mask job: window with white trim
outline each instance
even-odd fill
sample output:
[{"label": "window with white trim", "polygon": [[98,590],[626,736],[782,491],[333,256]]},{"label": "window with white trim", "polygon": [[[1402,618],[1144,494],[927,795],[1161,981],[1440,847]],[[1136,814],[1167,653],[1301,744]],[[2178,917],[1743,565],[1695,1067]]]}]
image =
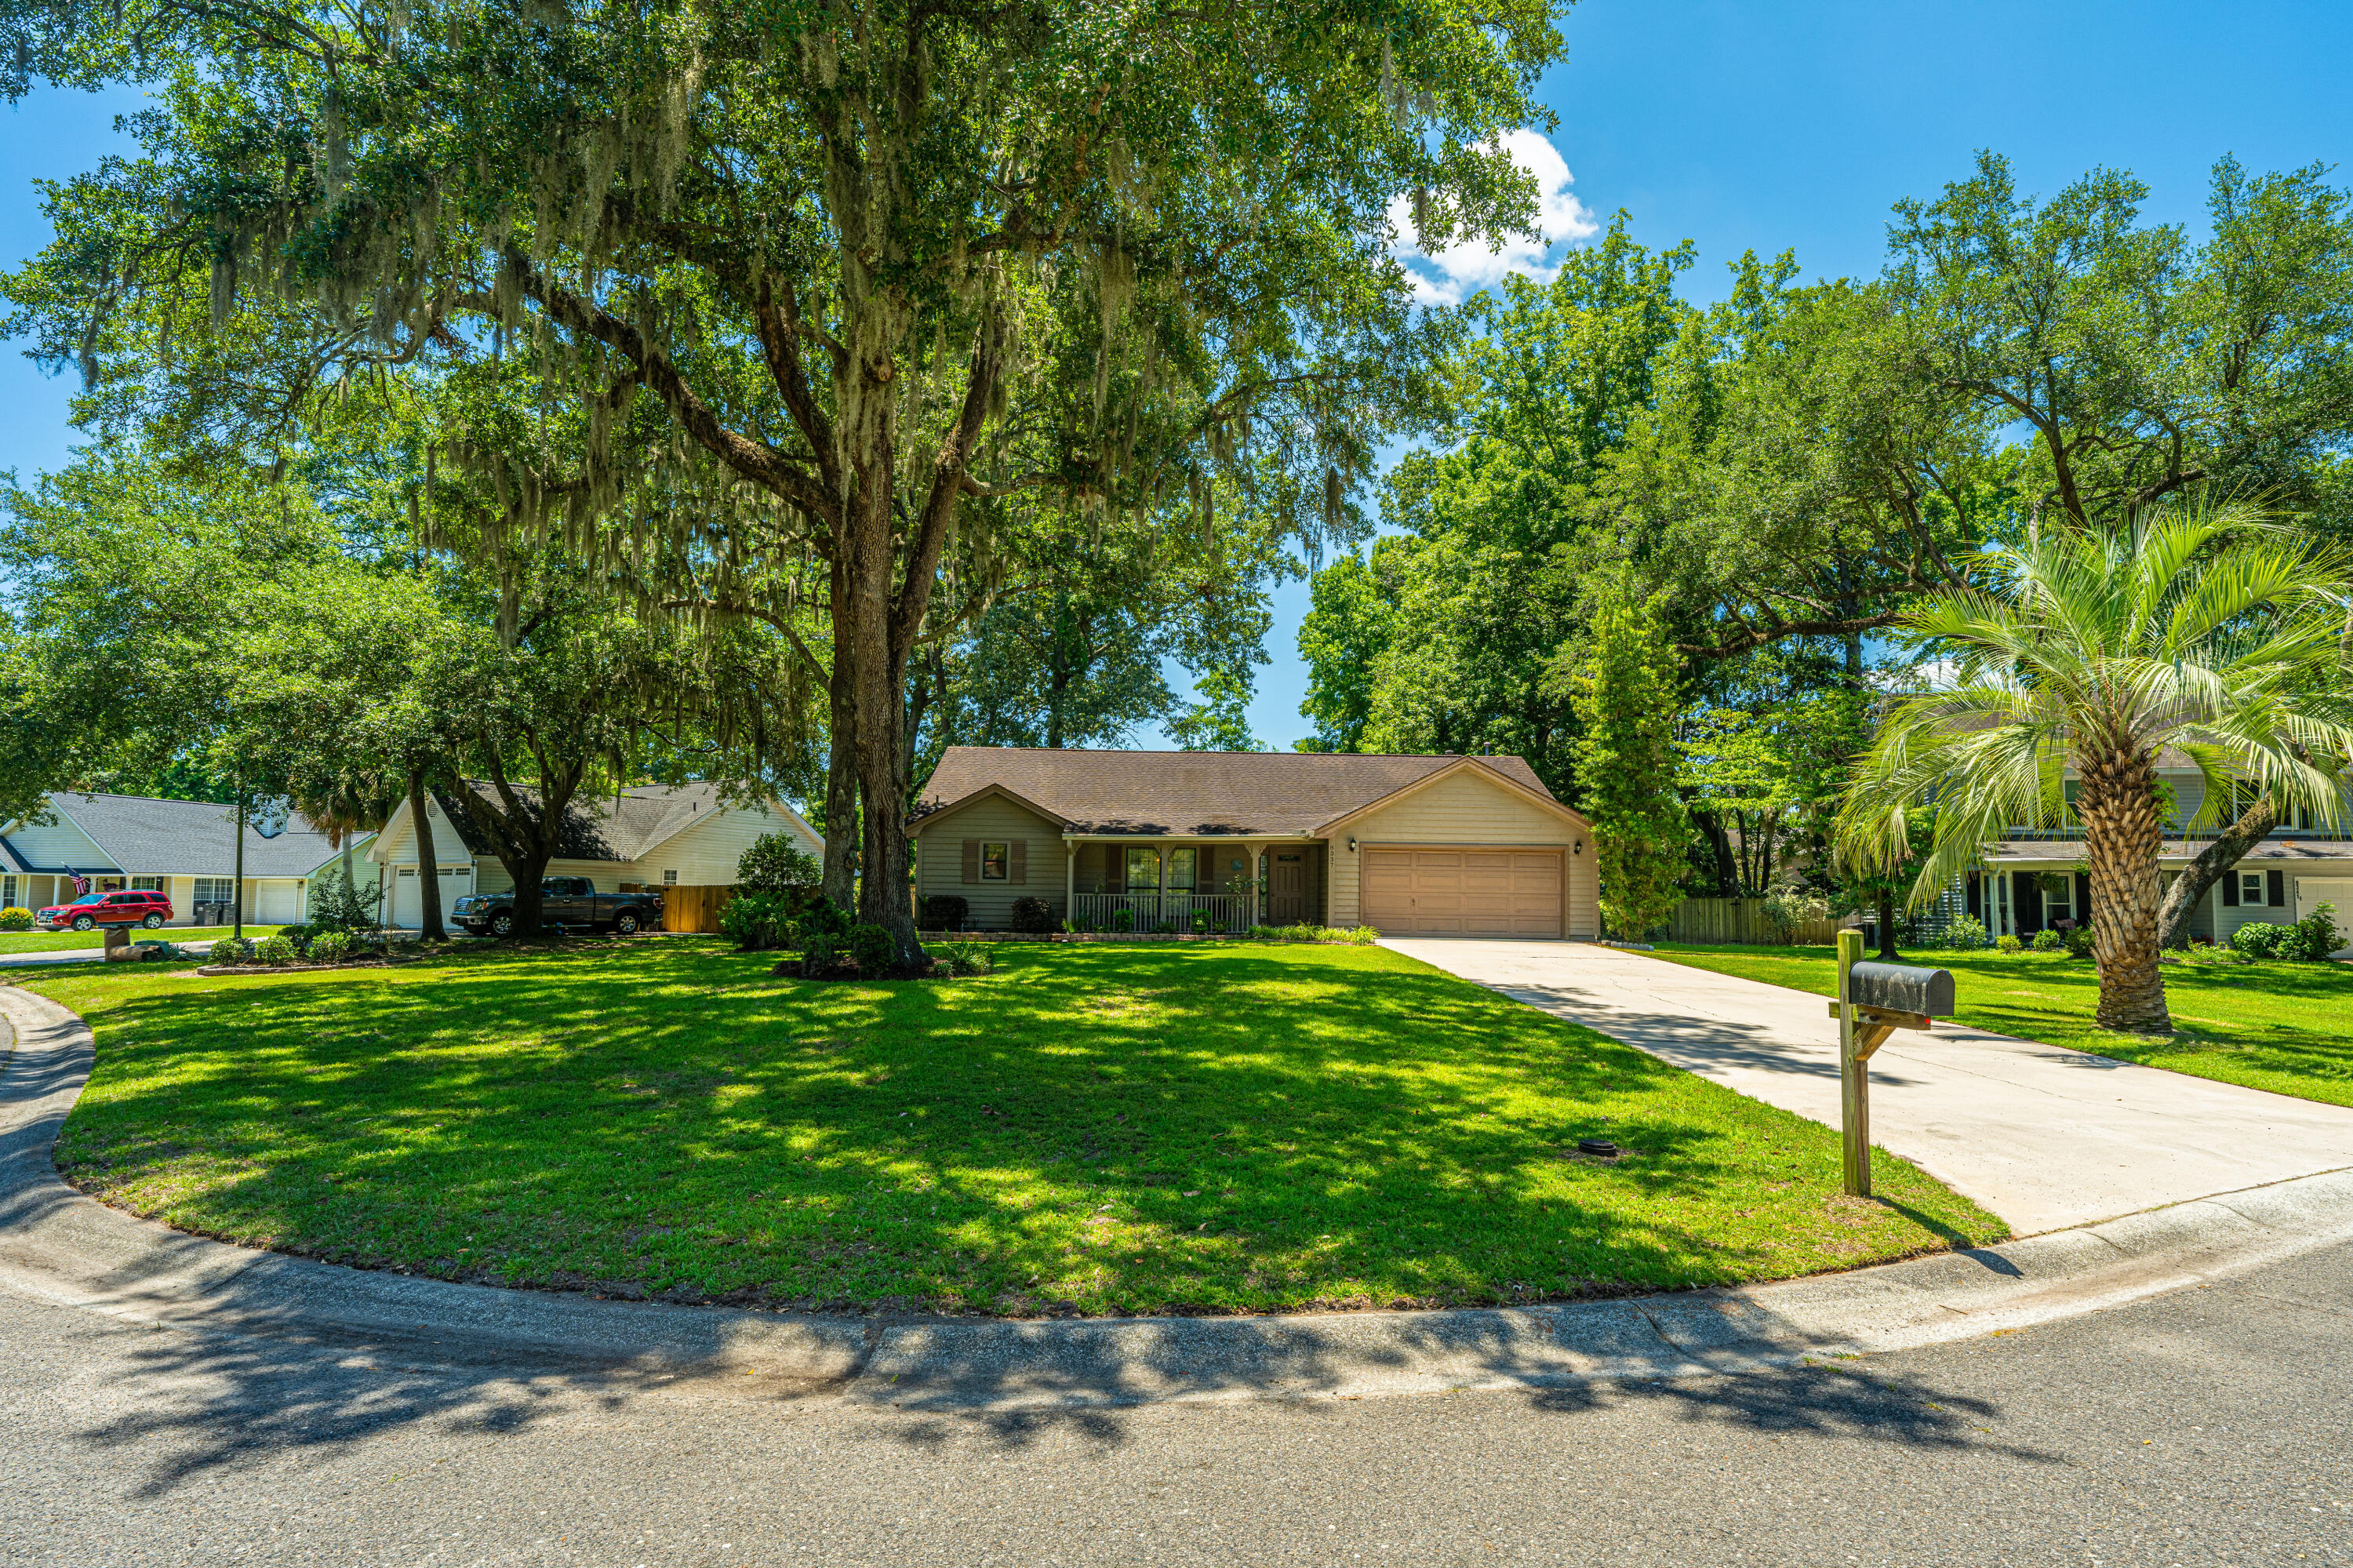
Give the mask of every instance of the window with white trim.
[{"label": "window with white trim", "polygon": [[679,873],[675,868],[666,868],[663,873],[663,882],[665,886],[674,886],[678,885]]},{"label": "window with white trim", "polygon": [[2261,871],[2242,871],[2237,874],[2240,879],[2240,901],[2242,906],[2266,906],[2268,901],[2264,873]]},{"label": "window with white trim", "polygon": [[220,877],[198,877],[194,880],[193,903],[232,903],[234,895],[234,879]]},{"label": "window with white trim", "polygon": [[168,891],[167,879],[163,876],[134,876],[131,878],[131,890],[162,893]]}]

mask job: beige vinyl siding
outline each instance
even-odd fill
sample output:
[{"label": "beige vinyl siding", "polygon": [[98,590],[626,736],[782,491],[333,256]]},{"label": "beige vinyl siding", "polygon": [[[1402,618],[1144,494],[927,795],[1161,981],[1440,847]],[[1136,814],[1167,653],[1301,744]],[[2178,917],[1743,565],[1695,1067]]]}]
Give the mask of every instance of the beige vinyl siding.
[{"label": "beige vinyl siding", "polygon": [[[958,895],[967,899],[969,923],[976,929],[1009,929],[1012,903],[1020,896],[1044,898],[1058,921],[1065,916],[1065,850],[1058,826],[1004,799],[990,799],[956,811],[918,832],[917,896]],[[961,848],[965,840],[1025,843],[1026,884],[1002,881],[964,883]]]},{"label": "beige vinyl siding", "polygon": [[[1465,770],[1429,786],[1390,806],[1345,825],[1333,835],[1328,882],[1327,921],[1343,927],[1361,924],[1362,847],[1374,844],[1426,845],[1559,846],[1566,856],[1566,936],[1588,939],[1600,935],[1593,852],[1588,841],[1581,853],[1569,852],[1588,835],[1583,827],[1529,800],[1508,786]],[[1359,851],[1352,855],[1345,845],[1349,837],[1357,840]]]},{"label": "beige vinyl siding", "polygon": [[[49,813],[53,820],[46,826],[19,825],[6,836],[21,856],[29,863],[41,866],[70,866],[85,872],[93,867],[113,864],[112,860],[65,816],[61,809],[52,808]],[[126,873],[137,868],[123,867]]]},{"label": "beige vinyl siding", "polygon": [[[666,871],[676,870],[678,885],[733,886],[742,854],[762,837],[772,832],[788,832],[804,850],[821,860],[823,842],[791,817],[765,806],[737,806],[716,807],[699,821],[649,850],[635,863],[612,869],[617,880],[638,881],[649,888],[664,885]],[[584,870],[571,874],[597,874]]]}]

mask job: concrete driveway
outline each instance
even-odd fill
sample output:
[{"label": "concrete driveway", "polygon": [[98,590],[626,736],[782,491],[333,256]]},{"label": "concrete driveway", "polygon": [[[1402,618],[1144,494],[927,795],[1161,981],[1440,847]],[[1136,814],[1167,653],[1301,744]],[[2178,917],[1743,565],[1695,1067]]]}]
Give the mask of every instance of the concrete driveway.
[{"label": "concrete driveway", "polygon": [[[2353,1109],[2313,1103],[1941,1022],[1931,1033],[1900,1032],[1871,1059],[1873,1141],[1926,1170],[2007,1221],[2020,1235],[2079,1225],[2189,1200],[2353,1166]],[[1585,943],[1395,938],[1383,945],[1618,1039],[1735,1090],[1835,1128],[1841,1116],[1836,1032],[1823,998]]]}]

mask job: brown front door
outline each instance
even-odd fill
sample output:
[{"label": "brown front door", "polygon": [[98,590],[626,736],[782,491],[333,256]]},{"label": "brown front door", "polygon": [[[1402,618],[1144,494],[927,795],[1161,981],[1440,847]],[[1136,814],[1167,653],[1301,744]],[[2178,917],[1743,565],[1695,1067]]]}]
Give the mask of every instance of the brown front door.
[{"label": "brown front door", "polygon": [[1275,925],[1301,924],[1306,917],[1306,880],[1304,854],[1279,853],[1273,855],[1270,877],[1269,918]]}]

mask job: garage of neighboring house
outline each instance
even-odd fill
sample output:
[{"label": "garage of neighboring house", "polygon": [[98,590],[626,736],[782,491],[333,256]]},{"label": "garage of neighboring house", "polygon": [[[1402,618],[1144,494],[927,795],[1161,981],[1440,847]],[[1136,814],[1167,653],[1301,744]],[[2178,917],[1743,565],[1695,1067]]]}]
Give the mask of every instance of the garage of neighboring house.
[{"label": "garage of neighboring house", "polygon": [[1563,933],[1563,849],[1388,848],[1364,850],[1362,919],[1389,936],[1559,938]]}]

